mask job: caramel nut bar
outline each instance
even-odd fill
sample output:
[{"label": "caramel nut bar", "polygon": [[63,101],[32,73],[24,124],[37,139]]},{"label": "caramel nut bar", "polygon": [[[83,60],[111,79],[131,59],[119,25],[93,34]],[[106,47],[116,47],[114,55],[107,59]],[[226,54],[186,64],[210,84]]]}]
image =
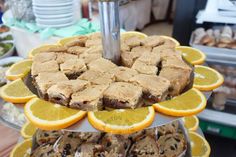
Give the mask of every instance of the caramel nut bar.
[{"label": "caramel nut bar", "polygon": [[79,108],[77,109],[91,111],[101,110],[103,106],[102,105],[102,101],[103,93],[106,89],[109,86],[105,85],[93,85],[88,87],[82,91],[77,92],[73,94],[72,93],[72,98],[70,102],[70,107],[75,108]]},{"label": "caramel nut bar", "polygon": [[67,106],[69,105],[69,101],[70,101],[71,94],[84,89],[91,84],[87,81],[82,80],[78,79],[76,80],[62,81],[57,83],[49,88],[47,91],[49,99],[49,101]]},{"label": "caramel nut bar", "polygon": [[159,102],[165,99],[168,94],[168,93],[170,86],[170,81],[162,77],[154,75],[139,74],[130,79],[130,82],[134,84],[138,85],[142,87],[143,94],[143,98],[148,100],[152,102]]},{"label": "caramel nut bar", "polygon": [[133,108],[131,109],[137,108],[140,104],[140,99],[142,96],[142,88],[129,83],[121,82],[115,82],[111,84],[110,85],[105,91],[103,97],[104,106],[114,108]]}]

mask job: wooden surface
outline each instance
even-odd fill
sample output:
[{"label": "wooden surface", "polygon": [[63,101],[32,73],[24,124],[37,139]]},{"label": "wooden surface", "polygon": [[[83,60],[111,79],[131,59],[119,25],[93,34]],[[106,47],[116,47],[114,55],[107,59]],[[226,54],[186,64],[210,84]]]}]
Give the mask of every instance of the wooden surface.
[{"label": "wooden surface", "polygon": [[0,157],[9,157],[9,155],[11,151],[17,143],[18,141],[19,136],[20,138],[20,133],[17,131],[13,129],[9,128],[5,126],[0,123],[0,142],[1,140],[0,145]]}]

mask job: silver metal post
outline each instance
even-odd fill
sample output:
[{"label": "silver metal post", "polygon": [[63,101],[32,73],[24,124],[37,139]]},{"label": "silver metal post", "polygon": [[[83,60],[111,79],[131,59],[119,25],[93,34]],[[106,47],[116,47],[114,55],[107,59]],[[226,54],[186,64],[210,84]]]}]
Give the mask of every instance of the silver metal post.
[{"label": "silver metal post", "polygon": [[120,32],[119,13],[119,4],[118,0],[100,0],[99,3],[100,22],[101,26],[102,36],[103,48],[104,54],[103,52],[103,57],[112,61],[117,64],[119,64],[120,58]]}]

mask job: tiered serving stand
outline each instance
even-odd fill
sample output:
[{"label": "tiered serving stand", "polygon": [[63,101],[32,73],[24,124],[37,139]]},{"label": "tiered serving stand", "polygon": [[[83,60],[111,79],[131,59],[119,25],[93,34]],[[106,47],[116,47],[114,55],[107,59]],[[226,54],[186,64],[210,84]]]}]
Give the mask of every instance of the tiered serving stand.
[{"label": "tiered serving stand", "polygon": [[[103,36],[103,41],[104,55],[103,53],[104,58],[105,58],[109,59],[115,63],[119,63],[120,53],[120,35],[119,18],[118,9],[119,5],[117,0],[111,0],[113,1],[105,0],[100,0],[99,5],[100,12],[101,18],[100,17],[101,23],[101,29]],[[179,120],[180,127],[182,130],[188,142],[187,149],[186,153],[182,156],[190,157],[191,155],[191,150],[190,143],[187,132],[184,126],[182,121],[180,119],[183,117],[175,117],[164,115],[160,113],[156,113],[155,119],[152,124],[149,128],[151,128],[163,125],[172,122],[176,120]],[[89,123],[87,118],[84,118],[70,127],[63,129],[67,131],[80,132],[96,132],[99,131],[90,125],[92,124]],[[11,121],[5,117],[3,119],[1,111],[0,114],[0,121],[4,123],[6,125],[10,127],[15,129],[20,130],[21,126]],[[211,92],[207,92],[205,93],[204,93],[207,99],[211,96]],[[23,112],[23,107],[24,106],[20,105],[15,106],[22,112]],[[28,86],[31,89],[29,82],[30,82],[29,78],[25,80],[25,81]],[[1,99],[0,101],[0,110],[0,112],[4,103]],[[198,132],[202,135],[203,135],[200,128],[199,127]]]}]

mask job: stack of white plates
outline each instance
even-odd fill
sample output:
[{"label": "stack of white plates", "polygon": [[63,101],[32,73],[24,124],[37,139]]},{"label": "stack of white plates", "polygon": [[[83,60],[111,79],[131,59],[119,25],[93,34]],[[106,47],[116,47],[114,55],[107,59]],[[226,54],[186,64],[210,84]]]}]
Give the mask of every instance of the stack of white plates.
[{"label": "stack of white plates", "polygon": [[36,18],[36,22],[38,26],[43,27],[48,27],[55,28],[66,27],[71,25],[74,24],[75,20],[75,13],[74,4],[74,0],[33,0],[33,11]]}]

